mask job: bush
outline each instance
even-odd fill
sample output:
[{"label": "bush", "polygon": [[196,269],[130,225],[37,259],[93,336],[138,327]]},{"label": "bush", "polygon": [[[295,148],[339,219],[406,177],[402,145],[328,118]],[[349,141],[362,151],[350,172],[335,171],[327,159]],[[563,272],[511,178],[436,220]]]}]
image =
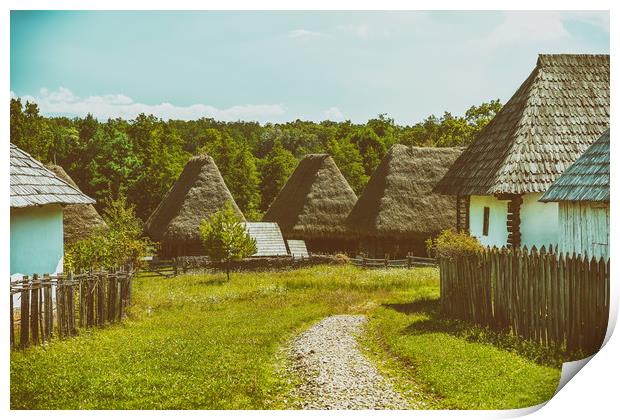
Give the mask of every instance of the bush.
[{"label": "bush", "polygon": [[484,248],[480,243],[478,239],[465,233],[457,232],[452,229],[448,229],[441,232],[436,238],[432,239],[429,238],[426,242],[427,252],[431,257],[440,258],[454,258],[461,256],[471,255],[483,250]]},{"label": "bush", "polygon": [[334,257],[334,261],[335,260],[337,264],[343,264],[343,265],[351,263],[350,262],[350,258],[345,254],[341,253],[337,253]]},{"label": "bush", "polygon": [[137,268],[143,263],[142,259],[154,244],[147,238],[142,237],[142,222],[135,215],[134,207],[127,204],[125,197],[121,195],[116,200],[106,199],[105,204],[106,206],[102,216],[106,223],[105,227],[96,229],[88,238],[79,241],[67,247],[64,261],[66,270],[71,271],[117,267],[130,264]]}]

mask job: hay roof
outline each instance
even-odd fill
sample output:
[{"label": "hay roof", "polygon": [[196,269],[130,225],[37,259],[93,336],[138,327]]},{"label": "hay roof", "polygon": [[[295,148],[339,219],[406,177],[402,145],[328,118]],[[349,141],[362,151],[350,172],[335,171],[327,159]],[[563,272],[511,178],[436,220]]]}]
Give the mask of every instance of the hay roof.
[{"label": "hay roof", "polygon": [[305,156],[301,161],[273,202],[263,218],[263,221],[277,222],[285,236],[289,238],[294,237],[300,239],[327,238],[341,237],[347,235],[347,231],[343,223],[358,198],[330,156],[326,154],[311,154]]},{"label": "hay roof", "polygon": [[245,221],[243,216],[225,183],[213,159],[208,154],[191,158],[177,180],[148,219],[145,225],[145,232],[155,241],[170,241],[174,242],[193,241],[200,241],[199,227],[202,220],[224,208],[227,201],[231,202],[236,213]]},{"label": "hay roof", "polygon": [[610,202],[610,133],[609,129],[583,153],[552,185],[543,196],[540,201],[546,202],[553,201],[587,201]]},{"label": "hay roof", "polygon": [[436,188],[438,192],[463,195],[520,194],[546,191],[554,180],[576,160],[603,132],[609,125],[610,108],[609,67],[609,55],[582,55],[560,54],[556,55],[540,55],[535,68],[527,79],[495,117],[479,134],[476,139],[455,163]]},{"label": "hay roof", "polygon": [[[65,207],[63,212],[64,226],[64,240],[65,244],[70,244],[85,238],[89,236],[95,229],[106,226],[105,222],[96,210],[91,204],[72,204]],[[60,178],[73,187],[78,188],[78,187],[61,166],[50,164],[46,164],[46,168],[52,171]]]},{"label": "hay roof", "polygon": [[96,201],[82,193],[77,187],[70,185],[44,166],[30,155],[11,143],[10,148],[10,189],[11,193],[10,202],[10,208],[18,208],[51,204],[92,204]]},{"label": "hay roof", "polygon": [[395,144],[388,152],[377,167],[347,220],[346,224],[352,230],[363,236],[389,237],[393,238],[412,237],[424,237],[454,226],[456,221],[456,203],[454,197],[433,193],[432,189],[462,152],[462,148],[444,148],[410,147]]}]

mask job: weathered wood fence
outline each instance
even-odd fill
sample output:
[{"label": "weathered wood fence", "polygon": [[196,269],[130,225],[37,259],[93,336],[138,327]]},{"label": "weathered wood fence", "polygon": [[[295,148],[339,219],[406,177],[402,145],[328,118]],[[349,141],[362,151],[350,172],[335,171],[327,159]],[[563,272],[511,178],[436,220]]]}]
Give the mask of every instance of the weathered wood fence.
[{"label": "weathered wood fence", "polygon": [[385,258],[381,259],[374,259],[368,258],[364,255],[357,256],[351,260],[352,265],[369,268],[384,268],[397,267],[406,268],[430,266],[437,266],[437,260],[430,258],[418,257],[410,255],[403,259],[390,259],[389,254],[386,254]]},{"label": "weathered wood fence", "polygon": [[22,348],[47,342],[54,337],[62,338],[76,335],[79,328],[88,328],[118,321],[126,315],[127,308],[131,303],[133,269],[119,269],[104,271],[91,271],[78,274],[68,273],[51,276],[47,274],[42,275],[25,276],[20,280],[12,280],[10,286],[10,341],[12,348]]},{"label": "weathered wood fence", "polygon": [[588,354],[594,354],[602,344],[606,333],[609,314],[609,260],[589,258],[578,255],[567,255],[547,252],[543,246],[539,252],[536,248],[499,249],[493,248],[470,256],[439,260],[441,283],[441,309],[444,314],[488,326],[498,330],[508,330],[521,337],[546,346],[564,349],[570,353],[578,351]]}]

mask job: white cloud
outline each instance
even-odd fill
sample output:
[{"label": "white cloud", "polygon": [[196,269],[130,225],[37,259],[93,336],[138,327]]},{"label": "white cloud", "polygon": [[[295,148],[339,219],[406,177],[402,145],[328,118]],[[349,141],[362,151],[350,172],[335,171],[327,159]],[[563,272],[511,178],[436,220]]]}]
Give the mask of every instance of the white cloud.
[{"label": "white cloud", "polygon": [[551,41],[560,39],[570,36],[561,18],[554,14],[538,13],[536,14],[513,12],[506,15],[506,19],[492,32],[490,38],[500,43],[531,41]]},{"label": "white cloud", "polygon": [[300,39],[311,39],[319,37],[321,37],[323,34],[319,32],[307,30],[305,29],[295,29],[297,30],[293,30],[288,33],[289,38]]},{"label": "white cloud", "polygon": [[342,121],[344,118],[344,114],[336,107],[331,107],[326,110],[323,113],[325,117],[326,118],[330,120],[337,121]]},{"label": "white cloud", "polygon": [[[54,91],[42,88],[37,96],[26,95],[22,96],[23,101],[29,101],[37,103],[42,114],[53,115],[83,116],[89,113],[99,119],[115,118],[119,117],[127,119],[135,118],[139,113],[152,114],[163,119],[172,119],[189,120],[208,117],[224,121],[249,120],[262,122],[271,121],[285,114],[285,108],[280,104],[258,104],[236,105],[225,109],[221,109],[205,104],[197,104],[186,106],[177,106],[166,102],[154,105],[150,105],[138,102],[123,94],[109,94],[97,96],[79,97],[67,88],[62,87]],[[11,91],[11,96],[16,97],[15,92]]]}]

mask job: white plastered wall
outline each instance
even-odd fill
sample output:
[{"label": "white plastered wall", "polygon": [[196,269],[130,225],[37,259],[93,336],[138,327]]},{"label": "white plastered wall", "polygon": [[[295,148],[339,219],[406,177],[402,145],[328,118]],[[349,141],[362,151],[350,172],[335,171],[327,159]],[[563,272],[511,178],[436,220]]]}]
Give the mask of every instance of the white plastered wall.
[{"label": "white plastered wall", "polygon": [[[508,237],[507,224],[507,207],[508,201],[499,200],[493,196],[470,196],[470,209],[469,220],[470,234],[478,238],[483,245],[501,247],[506,245]],[[488,235],[483,235],[483,227],[484,207],[489,207],[489,228]]]}]

